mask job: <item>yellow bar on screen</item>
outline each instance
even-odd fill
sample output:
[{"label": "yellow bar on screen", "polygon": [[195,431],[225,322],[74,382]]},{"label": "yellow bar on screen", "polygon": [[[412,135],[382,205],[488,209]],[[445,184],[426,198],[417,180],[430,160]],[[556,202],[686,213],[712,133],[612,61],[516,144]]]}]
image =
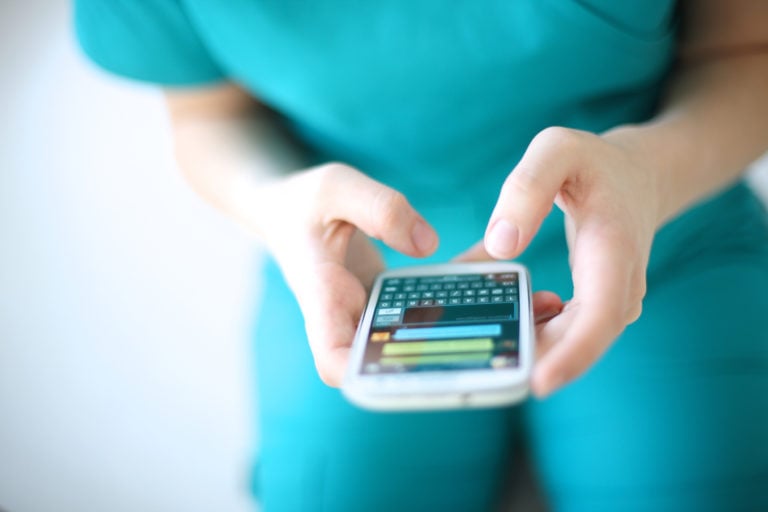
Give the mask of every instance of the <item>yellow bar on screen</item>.
[{"label": "yellow bar on screen", "polygon": [[493,340],[490,338],[471,338],[467,339],[433,340],[422,342],[391,342],[385,345],[382,352],[383,356],[390,356],[420,354],[471,352],[491,351],[493,348]]},{"label": "yellow bar on screen", "polygon": [[379,362],[383,365],[417,365],[438,364],[461,363],[487,361],[492,357],[492,352],[473,352],[471,353],[439,354],[429,355],[404,356],[396,357],[382,357]]}]

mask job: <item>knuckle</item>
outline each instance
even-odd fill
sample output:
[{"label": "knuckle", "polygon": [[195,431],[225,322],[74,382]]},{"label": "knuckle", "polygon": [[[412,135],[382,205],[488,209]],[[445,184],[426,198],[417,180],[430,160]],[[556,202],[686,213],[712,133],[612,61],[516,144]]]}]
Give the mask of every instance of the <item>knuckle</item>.
[{"label": "knuckle", "polygon": [[544,129],[537,134],[532,141],[531,145],[535,147],[541,147],[551,150],[570,151],[580,144],[583,140],[582,133],[576,130],[559,126],[552,126]]},{"label": "knuckle", "polygon": [[350,171],[351,167],[343,163],[339,162],[329,162],[321,165],[318,169],[322,172],[333,175],[342,174]]},{"label": "knuckle", "polygon": [[525,205],[526,212],[530,212],[539,217],[545,217],[552,209],[554,204],[551,198],[547,195],[546,186],[543,179],[534,168],[527,166],[519,166],[507,179],[502,187],[502,195],[505,199],[510,207],[514,210],[519,206]]},{"label": "knuckle", "polygon": [[336,162],[332,162],[321,165],[314,169],[314,175],[319,185],[321,191],[325,190],[335,182],[339,178],[350,171],[352,169],[344,164]]},{"label": "knuckle", "polygon": [[408,201],[402,193],[386,187],[382,187],[376,194],[371,206],[371,213],[374,224],[377,228],[377,238],[400,227],[403,212],[408,208]]},{"label": "knuckle", "polygon": [[300,210],[307,211],[311,218],[318,219],[319,224],[326,225],[333,220],[330,214],[333,199],[338,192],[339,184],[355,170],[342,163],[333,162],[320,165],[310,170],[307,180],[302,182],[304,202],[300,206]]},{"label": "knuckle", "polygon": [[511,174],[503,186],[506,189],[505,192],[514,194],[518,193],[528,197],[536,197],[542,194],[542,178],[538,173],[536,169],[530,166],[520,166]]},{"label": "knuckle", "polygon": [[628,312],[627,317],[627,323],[628,325],[633,323],[639,319],[642,313],[642,301],[638,301],[633,303]]}]

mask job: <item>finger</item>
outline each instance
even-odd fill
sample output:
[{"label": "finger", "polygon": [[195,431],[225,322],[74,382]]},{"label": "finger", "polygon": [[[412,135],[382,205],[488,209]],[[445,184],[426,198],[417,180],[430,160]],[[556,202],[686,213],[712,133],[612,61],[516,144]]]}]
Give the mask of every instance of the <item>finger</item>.
[{"label": "finger", "polygon": [[[338,235],[340,241],[335,239],[327,240],[329,246],[339,246],[335,249],[309,244],[302,254],[307,260],[300,265],[288,265],[289,272],[284,272],[296,296],[303,314],[308,339],[318,374],[328,386],[340,386],[346,368],[349,352],[367,297],[365,283],[384,268],[380,256],[368,239],[350,224],[343,223],[344,228]],[[357,253],[353,257],[347,253],[347,248]]]},{"label": "finger", "polygon": [[[546,359],[549,352],[554,346],[564,338],[566,333],[573,322],[575,309],[566,302],[559,313],[547,319],[536,320],[536,358],[537,364]],[[538,371],[538,365],[534,371]],[[534,373],[534,377],[539,377]]]},{"label": "finger", "polygon": [[368,293],[371,289],[376,276],[383,271],[385,266],[381,254],[368,237],[359,230],[355,230],[354,234],[349,241],[347,252],[344,261],[344,265],[361,283]]},{"label": "finger", "polygon": [[340,386],[347,365],[350,347],[353,341],[359,319],[365,304],[366,292],[358,279],[342,266],[331,263],[322,263],[314,267],[315,280],[298,298],[304,316],[307,335],[319,376],[327,385],[335,387]]},{"label": "finger", "polygon": [[334,183],[326,197],[327,209],[331,216],[326,222],[333,220],[343,220],[355,225],[369,236],[381,240],[392,248],[412,256],[426,256],[434,252],[438,244],[437,233],[413,208],[403,194],[351,168],[340,165],[332,168],[329,173]]},{"label": "finger", "polygon": [[552,292],[546,291],[540,291],[533,294],[532,299],[532,304],[534,315],[534,323],[539,324],[545,322],[556,316],[562,311],[564,304],[558,295]]},{"label": "finger", "polygon": [[[551,321],[544,330],[549,336],[543,340],[546,352],[535,369],[532,381],[534,392],[542,398],[585,372],[605,351],[628,323],[633,305],[632,276],[634,271],[625,252],[620,245],[587,229],[577,235],[574,259],[574,296],[559,316]],[[561,337],[557,340],[552,339],[555,330]]]},{"label": "finger", "polygon": [[551,210],[557,195],[573,169],[578,167],[579,148],[583,135],[575,131],[562,128],[549,128],[536,136],[529,146],[520,162],[505,181],[485,234],[485,246],[489,254],[497,259],[506,259],[513,258],[520,254],[528,245],[544,219]]},{"label": "finger", "polygon": [[476,243],[468,249],[454,258],[453,261],[458,262],[472,262],[493,261],[493,259],[487,252],[482,240]]}]

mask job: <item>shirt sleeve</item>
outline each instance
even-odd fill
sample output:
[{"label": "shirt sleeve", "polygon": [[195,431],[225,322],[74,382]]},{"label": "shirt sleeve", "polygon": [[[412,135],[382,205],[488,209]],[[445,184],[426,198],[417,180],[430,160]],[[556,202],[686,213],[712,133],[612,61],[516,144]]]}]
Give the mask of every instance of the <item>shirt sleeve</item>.
[{"label": "shirt sleeve", "polygon": [[77,39],[84,53],[99,66],[113,73],[137,80],[170,86],[199,85],[225,80],[225,75],[204,44],[189,17],[181,0],[74,0],[74,26]]}]

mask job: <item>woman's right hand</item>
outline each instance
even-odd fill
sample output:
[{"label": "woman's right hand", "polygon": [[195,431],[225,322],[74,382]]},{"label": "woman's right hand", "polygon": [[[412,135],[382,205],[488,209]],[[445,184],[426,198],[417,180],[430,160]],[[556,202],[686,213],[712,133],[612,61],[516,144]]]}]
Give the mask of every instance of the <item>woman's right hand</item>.
[{"label": "woman's right hand", "polygon": [[332,163],[285,175],[285,169],[300,169],[305,163],[300,146],[271,111],[235,83],[225,83],[209,87],[166,90],[166,98],[172,124],[176,154],[183,175],[200,196],[262,239],[277,261],[298,300],[319,375],[328,385],[339,385],[346,367],[348,352],[374,276],[383,268],[382,258],[367,236],[379,239],[394,249],[411,256],[427,256],[437,248],[437,235],[401,194],[346,165]]},{"label": "woman's right hand", "polygon": [[310,345],[320,377],[328,385],[339,386],[345,371],[350,347],[374,276],[383,269],[382,258],[367,237],[379,239],[394,249],[410,256],[423,257],[432,254],[438,245],[438,235],[413,208],[402,194],[368,177],[354,168],[339,163],[330,163],[293,174],[257,188],[253,202],[258,211],[254,215],[259,234],[278,263],[301,308]]}]

